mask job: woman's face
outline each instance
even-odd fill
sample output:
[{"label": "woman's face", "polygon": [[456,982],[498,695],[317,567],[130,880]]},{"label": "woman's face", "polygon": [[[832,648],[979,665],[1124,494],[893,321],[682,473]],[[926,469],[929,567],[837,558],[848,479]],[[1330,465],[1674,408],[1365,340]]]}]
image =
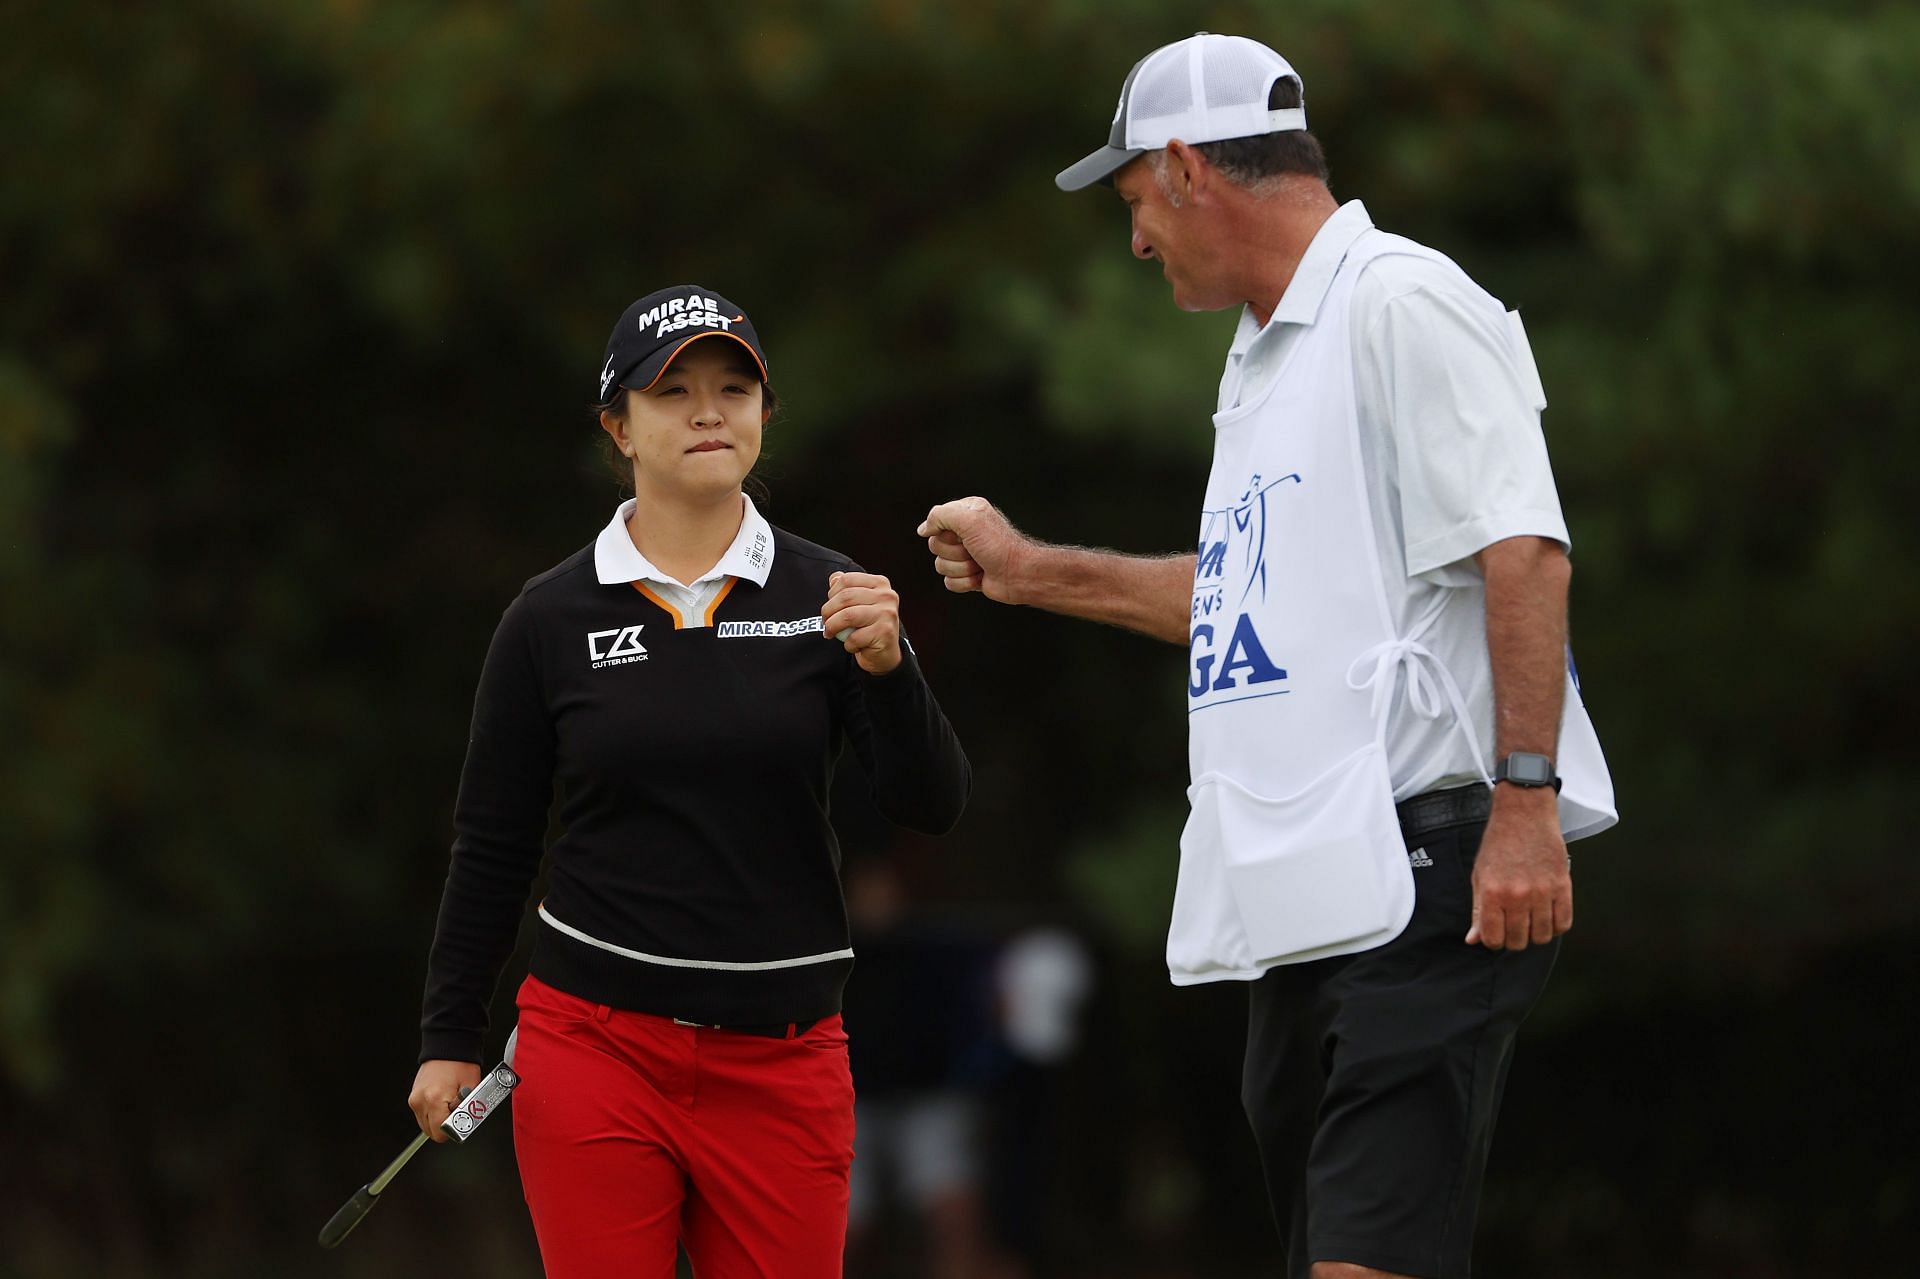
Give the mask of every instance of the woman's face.
[{"label": "woman's face", "polygon": [[686,499],[721,498],[737,491],[759,456],[765,416],[761,381],[750,354],[735,341],[711,339],[693,341],[684,347],[649,389],[627,392],[625,420],[603,415],[602,425],[633,463],[636,495]]}]

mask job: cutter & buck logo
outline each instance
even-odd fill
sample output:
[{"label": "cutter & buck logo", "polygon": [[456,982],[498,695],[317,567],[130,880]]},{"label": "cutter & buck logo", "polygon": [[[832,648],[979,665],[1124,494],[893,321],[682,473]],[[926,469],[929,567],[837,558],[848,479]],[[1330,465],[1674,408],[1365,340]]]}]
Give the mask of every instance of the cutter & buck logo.
[{"label": "cutter & buck logo", "polygon": [[587,641],[592,669],[647,660],[648,652],[639,639],[644,623],[587,633]]}]

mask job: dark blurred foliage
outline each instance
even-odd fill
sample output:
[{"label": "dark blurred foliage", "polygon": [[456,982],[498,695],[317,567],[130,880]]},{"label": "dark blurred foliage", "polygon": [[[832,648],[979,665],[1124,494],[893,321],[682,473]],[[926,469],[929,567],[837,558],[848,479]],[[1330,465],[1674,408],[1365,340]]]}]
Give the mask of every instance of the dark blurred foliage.
[{"label": "dark blurred foliage", "polygon": [[1232,318],[1176,313],[1155,270],[1129,260],[1122,208],[1098,192],[1060,196],[1050,176],[1102,137],[1121,75],[1148,48],[1201,27],[1265,37],[1300,66],[1342,197],[1364,197],[1379,224],[1437,245],[1526,315],[1551,401],[1546,427],[1577,548],[1573,621],[1586,694],[1616,772],[1625,824],[1577,851],[1581,923],[1522,1047],[1481,1229],[1487,1274],[1894,1275],[1910,1264],[1920,1210],[1909,1074],[1920,864],[1903,837],[1915,752],[1920,385],[1912,378],[1920,275],[1920,9],[1860,0],[1609,0],[1598,4],[899,0],[722,6],[196,0],[174,4],[7,5],[0,77],[0,1275],[524,1275],[534,1267],[504,1131],[422,1159],[340,1255],[312,1249],[318,1224],[406,1139],[415,1012],[474,679],[494,618],[524,580],[590,539],[614,503],[585,411],[607,325],[629,299],[670,281],[705,282],[752,308],[787,404],[764,465],[775,520],[894,576],[925,662],[976,763],[977,799],[957,835],[936,845],[889,835],[844,785],[851,852],[891,847],[934,893],[987,911],[1077,913],[1107,963],[1054,1191],[1056,1275],[1270,1274],[1274,1252],[1236,1099],[1240,992],[1168,990],[1158,963],[1185,785],[1178,650],[941,591],[911,530],[932,501],[982,491],[1036,535],[1148,551],[1186,545],[1204,475],[1211,391]]}]

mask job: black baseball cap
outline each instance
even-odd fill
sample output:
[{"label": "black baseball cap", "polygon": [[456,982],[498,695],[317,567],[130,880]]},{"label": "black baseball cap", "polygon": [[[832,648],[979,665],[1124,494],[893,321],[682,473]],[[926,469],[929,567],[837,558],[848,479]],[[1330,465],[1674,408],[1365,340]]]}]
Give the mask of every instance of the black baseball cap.
[{"label": "black baseball cap", "polygon": [[742,309],[716,293],[699,285],[668,286],[636,301],[627,308],[609,336],[597,385],[597,400],[604,403],[615,385],[638,390],[650,388],[678,352],[692,341],[710,337],[726,337],[738,342],[751,354],[763,382],[767,381],[767,363],[755,330]]}]

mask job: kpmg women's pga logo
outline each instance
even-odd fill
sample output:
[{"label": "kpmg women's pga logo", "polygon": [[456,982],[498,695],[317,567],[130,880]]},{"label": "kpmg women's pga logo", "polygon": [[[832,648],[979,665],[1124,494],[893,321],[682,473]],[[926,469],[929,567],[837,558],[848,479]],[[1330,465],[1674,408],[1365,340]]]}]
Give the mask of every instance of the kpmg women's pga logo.
[{"label": "kpmg women's pga logo", "polygon": [[[1261,687],[1285,681],[1288,673],[1269,657],[1253,614],[1268,598],[1267,541],[1270,529],[1269,507],[1282,485],[1297,486],[1303,482],[1296,472],[1268,482],[1256,472],[1233,505],[1204,512],[1196,564],[1189,652],[1189,697],[1208,706],[1287,690]],[[1228,617],[1233,619],[1224,647],[1217,636],[1228,629]]]}]

